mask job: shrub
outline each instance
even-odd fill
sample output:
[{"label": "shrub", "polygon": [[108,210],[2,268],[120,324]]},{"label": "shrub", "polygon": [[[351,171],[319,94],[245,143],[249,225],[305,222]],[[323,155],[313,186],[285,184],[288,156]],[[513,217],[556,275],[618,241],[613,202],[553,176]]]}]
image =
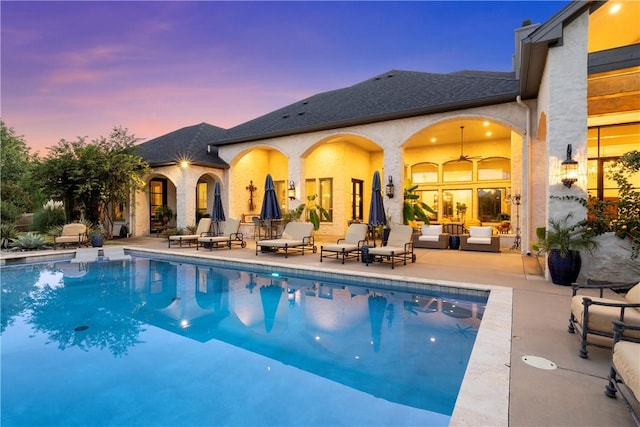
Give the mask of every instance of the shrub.
[{"label": "shrub", "polygon": [[18,236],[17,238],[13,240],[13,245],[12,250],[17,251],[40,250],[49,248],[48,242],[40,234],[31,232],[27,232]]},{"label": "shrub", "polygon": [[45,204],[41,210],[34,213],[33,224],[34,229],[40,232],[44,233],[53,227],[64,225],[66,221],[65,211],[62,202],[55,202],[51,200]]}]

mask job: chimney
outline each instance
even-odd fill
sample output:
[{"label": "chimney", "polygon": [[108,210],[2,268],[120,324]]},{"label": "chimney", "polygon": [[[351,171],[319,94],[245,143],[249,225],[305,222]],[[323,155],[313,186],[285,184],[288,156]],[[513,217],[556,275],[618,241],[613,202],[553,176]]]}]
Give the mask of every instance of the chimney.
[{"label": "chimney", "polygon": [[525,19],[527,20],[522,21],[521,27],[515,30],[515,53],[512,58],[512,68],[516,75],[516,78],[519,78],[521,55],[521,49],[522,41],[538,28],[540,27],[540,24],[532,24],[530,19]]}]

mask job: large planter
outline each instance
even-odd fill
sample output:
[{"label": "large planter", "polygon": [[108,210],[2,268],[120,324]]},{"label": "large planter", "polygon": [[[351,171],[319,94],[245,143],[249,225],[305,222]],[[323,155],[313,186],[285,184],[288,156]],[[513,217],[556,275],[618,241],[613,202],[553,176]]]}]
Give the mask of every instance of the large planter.
[{"label": "large planter", "polygon": [[102,247],[103,245],[103,236],[98,234],[94,234],[96,235],[91,236],[91,243],[92,247]]},{"label": "large planter", "polygon": [[576,251],[569,251],[565,257],[562,257],[558,250],[550,250],[548,257],[548,266],[552,281],[554,284],[568,286],[576,281],[580,272],[582,262],[581,259],[580,252]]}]

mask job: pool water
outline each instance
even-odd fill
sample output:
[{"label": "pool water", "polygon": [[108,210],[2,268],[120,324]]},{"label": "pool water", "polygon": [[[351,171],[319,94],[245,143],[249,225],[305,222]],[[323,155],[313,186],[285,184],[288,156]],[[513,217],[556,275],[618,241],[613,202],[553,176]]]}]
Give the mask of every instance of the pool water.
[{"label": "pool water", "polygon": [[132,262],[73,264],[67,262],[4,267],[0,270],[2,287],[1,420],[4,426],[65,425],[170,426],[263,426],[448,425],[486,303],[486,298],[467,296],[463,299],[456,293],[377,288],[368,282],[364,288],[351,278],[339,282],[299,275],[283,274],[264,268],[255,271],[224,268],[217,265],[134,258]]}]

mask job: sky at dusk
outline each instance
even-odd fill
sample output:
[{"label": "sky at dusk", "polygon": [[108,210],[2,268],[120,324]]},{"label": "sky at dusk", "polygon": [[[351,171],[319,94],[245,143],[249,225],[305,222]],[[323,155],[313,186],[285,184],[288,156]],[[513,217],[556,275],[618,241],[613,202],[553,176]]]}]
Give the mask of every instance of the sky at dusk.
[{"label": "sky at dusk", "polygon": [[0,114],[6,125],[25,138],[28,145],[42,154],[61,139],[72,140],[86,136],[89,141],[108,134],[118,125],[145,141],[178,129],[203,122],[229,128],[320,92],[346,87],[393,69],[439,73],[469,69],[511,72],[515,30],[526,19],[542,24],[561,9],[568,1],[533,1],[293,2],[45,1],[0,1],[1,28]]}]

